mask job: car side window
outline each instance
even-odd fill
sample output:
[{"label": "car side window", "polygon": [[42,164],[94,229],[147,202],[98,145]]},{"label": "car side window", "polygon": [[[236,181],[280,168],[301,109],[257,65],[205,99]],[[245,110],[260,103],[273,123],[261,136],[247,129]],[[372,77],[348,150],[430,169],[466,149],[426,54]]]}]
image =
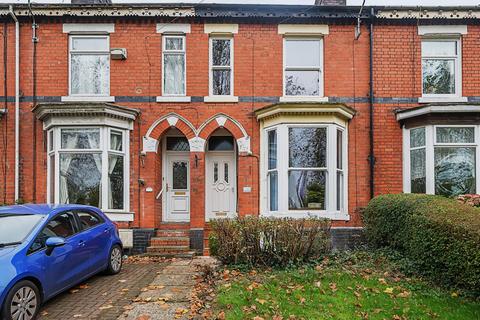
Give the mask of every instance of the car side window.
[{"label": "car side window", "polygon": [[102,218],[95,213],[91,212],[83,211],[77,211],[77,215],[79,219],[81,229],[84,230],[91,228],[104,222]]},{"label": "car side window", "polygon": [[54,217],[43,229],[37,236],[30,249],[29,252],[30,253],[43,249],[45,246],[46,240],[51,237],[58,237],[67,238],[75,234],[76,230],[74,214],[71,212],[63,212]]}]

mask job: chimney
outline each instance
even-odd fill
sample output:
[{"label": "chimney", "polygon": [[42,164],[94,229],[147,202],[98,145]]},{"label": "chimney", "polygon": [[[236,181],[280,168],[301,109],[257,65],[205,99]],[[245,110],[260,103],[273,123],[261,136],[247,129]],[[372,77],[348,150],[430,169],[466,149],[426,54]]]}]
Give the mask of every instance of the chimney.
[{"label": "chimney", "polygon": [[346,6],[346,0],[316,0],[315,3],[315,5],[320,6]]},{"label": "chimney", "polygon": [[71,0],[71,4],[112,4],[112,0]]}]

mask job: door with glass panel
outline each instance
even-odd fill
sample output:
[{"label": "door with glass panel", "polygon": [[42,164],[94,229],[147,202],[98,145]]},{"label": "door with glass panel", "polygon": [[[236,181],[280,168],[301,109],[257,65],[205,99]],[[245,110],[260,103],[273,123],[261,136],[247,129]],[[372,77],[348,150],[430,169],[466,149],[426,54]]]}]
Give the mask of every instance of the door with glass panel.
[{"label": "door with glass panel", "polygon": [[206,181],[207,185],[206,191],[207,205],[207,219],[230,217],[234,215],[236,211],[236,191],[235,158],[233,152],[227,152],[225,153],[210,153],[207,157],[207,177]]},{"label": "door with glass panel", "polygon": [[190,221],[190,167],[188,154],[186,155],[169,155],[167,158],[167,182],[165,186],[166,190],[166,221]]}]

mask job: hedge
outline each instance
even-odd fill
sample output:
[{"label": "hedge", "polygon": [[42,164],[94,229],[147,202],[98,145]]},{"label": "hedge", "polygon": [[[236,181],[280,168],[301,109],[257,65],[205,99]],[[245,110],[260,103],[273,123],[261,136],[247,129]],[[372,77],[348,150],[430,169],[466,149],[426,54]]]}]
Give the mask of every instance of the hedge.
[{"label": "hedge", "polygon": [[480,209],[459,203],[455,200],[438,196],[412,194],[380,195],[371,201],[363,213],[366,240],[375,247],[389,247],[402,253],[411,261],[414,271],[446,286],[467,290],[480,297]]},{"label": "hedge", "polygon": [[235,219],[219,219],[211,222],[212,231],[209,237],[210,253],[220,259],[223,263],[228,264],[255,266],[285,266],[320,258],[330,250],[330,221],[323,219],[284,219],[248,217]]}]

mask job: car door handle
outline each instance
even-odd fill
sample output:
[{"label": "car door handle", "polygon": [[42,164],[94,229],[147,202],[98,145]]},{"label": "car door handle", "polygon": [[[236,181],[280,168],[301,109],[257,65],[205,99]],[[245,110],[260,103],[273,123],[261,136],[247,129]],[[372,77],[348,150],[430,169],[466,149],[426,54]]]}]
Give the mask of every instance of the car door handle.
[{"label": "car door handle", "polygon": [[79,243],[79,247],[85,247],[86,244],[85,243],[83,240],[80,240]]},{"label": "car door handle", "polygon": [[103,232],[107,234],[108,232],[109,234],[109,230],[107,227],[106,230],[105,228]]}]

